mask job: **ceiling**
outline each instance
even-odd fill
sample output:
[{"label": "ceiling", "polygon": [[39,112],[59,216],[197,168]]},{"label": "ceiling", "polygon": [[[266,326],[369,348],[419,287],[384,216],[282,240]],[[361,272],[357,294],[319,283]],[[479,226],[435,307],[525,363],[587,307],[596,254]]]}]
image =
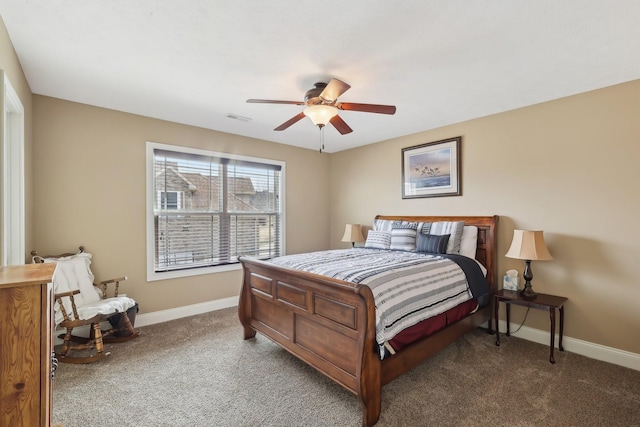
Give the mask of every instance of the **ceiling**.
[{"label": "ceiling", "polygon": [[[315,150],[319,148],[320,133],[307,118],[280,132],[272,130],[304,109],[299,105],[246,104],[248,98],[259,98],[300,101],[315,82],[337,78],[352,85],[339,101],[397,105],[395,116],[341,110],[340,115],[354,131],[343,136],[330,126],[325,129],[325,152],[335,152],[640,78],[640,2],[633,0],[413,0],[398,2],[362,0],[278,0],[271,1],[169,0],[1,0],[0,12],[33,93]],[[246,117],[247,121],[232,119],[228,115]]]}]

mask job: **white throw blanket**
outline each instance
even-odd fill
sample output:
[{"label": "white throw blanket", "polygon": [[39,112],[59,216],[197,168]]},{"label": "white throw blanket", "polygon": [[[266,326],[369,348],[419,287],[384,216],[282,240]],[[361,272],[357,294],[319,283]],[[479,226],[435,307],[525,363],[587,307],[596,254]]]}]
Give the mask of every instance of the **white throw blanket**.
[{"label": "white throw blanket", "polygon": [[[57,258],[46,258],[43,262],[53,262],[58,264],[53,276],[54,293],[60,293],[77,290],[81,292],[74,296],[78,313],[80,319],[89,319],[99,314],[108,314],[120,312],[124,312],[135,305],[135,301],[129,297],[123,296],[102,299],[102,291],[93,285],[94,276],[90,269],[92,255],[88,253],[80,253],[72,256]],[[57,300],[54,305],[54,317],[56,328],[64,319],[63,315]],[[69,316],[73,317],[73,312],[70,298],[62,298],[65,310]]]}]

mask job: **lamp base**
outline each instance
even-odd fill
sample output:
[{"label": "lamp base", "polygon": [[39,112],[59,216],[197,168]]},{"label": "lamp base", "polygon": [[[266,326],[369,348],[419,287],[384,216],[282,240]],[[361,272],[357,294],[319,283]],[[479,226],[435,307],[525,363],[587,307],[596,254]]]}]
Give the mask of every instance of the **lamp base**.
[{"label": "lamp base", "polygon": [[530,283],[528,281],[520,292],[520,295],[525,298],[529,299],[533,299],[537,297],[537,293],[535,292],[534,291]]},{"label": "lamp base", "polygon": [[523,273],[523,277],[525,280],[525,284],[523,290],[519,292],[521,296],[528,299],[532,299],[536,298],[537,294],[533,290],[531,283],[531,281],[533,278],[533,274],[530,266],[531,260],[525,260],[525,269]]}]

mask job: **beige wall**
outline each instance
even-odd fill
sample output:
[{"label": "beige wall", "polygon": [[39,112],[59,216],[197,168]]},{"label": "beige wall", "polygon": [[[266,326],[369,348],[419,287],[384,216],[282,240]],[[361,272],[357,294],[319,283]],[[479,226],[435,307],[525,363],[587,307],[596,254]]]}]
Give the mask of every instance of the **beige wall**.
[{"label": "beige wall", "polygon": [[36,95],[34,99],[34,143],[35,216],[34,229],[36,249],[41,253],[57,253],[72,250],[82,243],[87,251],[94,254],[94,272],[99,280],[127,274],[126,292],[140,303],[141,314],[238,295],[241,282],[240,270],[172,280],[146,282],[146,230],[145,226],[146,162],[146,141],[150,141],[250,156],[286,161],[286,243],[288,252],[301,252],[328,248],[329,196],[328,188],[329,156],[317,152],[178,124]]},{"label": "beige wall", "polygon": [[[640,354],[640,310],[640,279],[637,272],[640,258],[640,198],[638,190],[640,177],[640,80],[633,82],[441,128],[335,154],[331,158],[331,246],[341,248],[340,237],[345,223],[352,222],[370,225],[375,214],[412,214],[477,215],[496,214],[500,216],[498,253],[505,254],[509,246],[514,228],[544,230],[547,244],[555,260],[532,263],[534,290],[568,297],[565,327],[566,336]],[[401,195],[401,149],[458,135],[462,135],[462,196],[402,200]],[[531,310],[526,325],[548,331],[548,313],[538,310]],[[515,267],[522,274],[523,262],[499,256],[499,273]],[[525,312],[516,306],[512,313],[512,322],[521,322]]]}]

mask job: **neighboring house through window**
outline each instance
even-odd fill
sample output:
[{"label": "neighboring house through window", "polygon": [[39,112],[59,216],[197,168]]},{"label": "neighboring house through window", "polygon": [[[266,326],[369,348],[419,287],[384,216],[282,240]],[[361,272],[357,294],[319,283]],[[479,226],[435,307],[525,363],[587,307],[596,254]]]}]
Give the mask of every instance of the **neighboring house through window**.
[{"label": "neighboring house through window", "polygon": [[174,191],[157,191],[159,199],[157,202],[160,210],[176,210],[182,207],[181,203],[182,199],[182,192]]},{"label": "neighboring house through window", "polygon": [[283,250],[283,188],[284,162],[232,155],[147,142],[148,224],[148,278],[153,280],[220,271],[238,264],[238,259],[242,254],[263,259],[281,255]]}]

